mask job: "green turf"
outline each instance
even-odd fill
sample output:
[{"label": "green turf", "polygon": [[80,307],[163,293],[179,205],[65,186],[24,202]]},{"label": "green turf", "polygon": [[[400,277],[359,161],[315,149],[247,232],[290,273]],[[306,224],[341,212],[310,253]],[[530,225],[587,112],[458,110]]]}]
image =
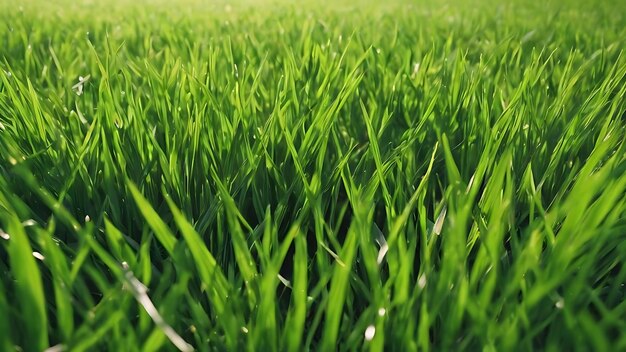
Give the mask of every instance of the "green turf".
[{"label": "green turf", "polygon": [[618,1],[490,1],[323,1],[303,3],[280,0],[222,2],[146,0],[21,2],[0,1],[0,350],[38,351],[51,347],[58,351],[249,350],[555,350],[626,350],[626,52],[626,5]]}]

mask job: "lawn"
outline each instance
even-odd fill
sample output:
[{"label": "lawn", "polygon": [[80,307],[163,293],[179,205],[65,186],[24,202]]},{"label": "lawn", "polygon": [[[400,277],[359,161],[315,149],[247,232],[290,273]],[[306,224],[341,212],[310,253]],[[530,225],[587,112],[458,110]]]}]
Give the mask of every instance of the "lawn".
[{"label": "lawn", "polygon": [[18,3],[0,0],[0,351],[310,350],[495,351],[522,350],[626,350],[626,2],[571,0],[292,1],[112,0],[108,1],[28,0]]}]

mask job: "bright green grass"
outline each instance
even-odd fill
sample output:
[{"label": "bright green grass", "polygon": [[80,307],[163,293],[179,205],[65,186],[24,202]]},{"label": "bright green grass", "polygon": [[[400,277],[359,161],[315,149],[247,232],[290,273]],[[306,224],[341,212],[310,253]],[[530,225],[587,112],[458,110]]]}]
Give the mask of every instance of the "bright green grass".
[{"label": "bright green grass", "polygon": [[20,6],[9,0],[0,2],[0,350],[40,351],[52,346],[66,350],[152,351],[195,348],[199,350],[498,350],[626,350],[626,85],[626,6],[617,1],[483,1],[421,4],[334,1],[300,4],[275,1],[204,5],[198,0],[167,5],[166,1],[87,3],[82,1],[26,2]]}]

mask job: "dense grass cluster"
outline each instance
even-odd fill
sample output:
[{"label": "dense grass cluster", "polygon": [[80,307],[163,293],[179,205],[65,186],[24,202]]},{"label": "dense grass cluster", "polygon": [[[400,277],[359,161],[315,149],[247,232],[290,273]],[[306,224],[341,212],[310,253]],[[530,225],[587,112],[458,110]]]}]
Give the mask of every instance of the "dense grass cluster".
[{"label": "dense grass cluster", "polygon": [[60,2],[0,3],[0,350],[40,351],[54,345],[56,351],[189,349],[210,350],[439,350],[626,349],[626,57],[626,7],[618,2],[538,1],[415,2],[316,2],[212,3],[188,0],[173,5],[158,1]]}]

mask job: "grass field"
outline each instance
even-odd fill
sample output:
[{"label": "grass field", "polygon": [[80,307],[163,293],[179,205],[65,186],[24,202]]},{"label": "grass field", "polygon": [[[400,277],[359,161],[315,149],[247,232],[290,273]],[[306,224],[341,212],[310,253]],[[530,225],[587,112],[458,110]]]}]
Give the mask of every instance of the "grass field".
[{"label": "grass field", "polygon": [[49,351],[271,350],[483,350],[626,350],[626,3],[607,1],[407,1],[227,2],[144,0],[21,2],[0,0],[0,351]]}]

